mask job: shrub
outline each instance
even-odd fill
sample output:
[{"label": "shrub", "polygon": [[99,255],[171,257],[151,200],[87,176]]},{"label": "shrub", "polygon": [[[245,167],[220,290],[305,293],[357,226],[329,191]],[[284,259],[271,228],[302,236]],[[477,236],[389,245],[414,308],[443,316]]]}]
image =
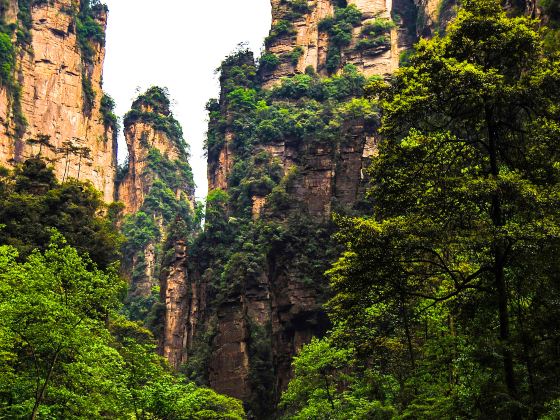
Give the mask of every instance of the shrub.
[{"label": "shrub", "polygon": [[115,104],[114,100],[108,95],[104,94],[101,100],[100,106],[100,110],[103,117],[103,122],[106,129],[111,128],[116,131],[118,127],[118,119],[114,112]]},{"label": "shrub", "polygon": [[0,84],[5,87],[12,83],[14,64],[15,66],[15,58],[13,45],[11,39],[9,35],[5,33],[0,33]]},{"label": "shrub", "polygon": [[296,46],[291,52],[289,55],[290,60],[292,65],[296,66],[298,63],[300,58],[304,53],[304,49],[300,46]]},{"label": "shrub", "polygon": [[94,92],[91,80],[87,75],[84,70],[82,73],[82,79],[83,101],[83,110],[86,115],[90,115],[92,110],[94,106],[95,98],[95,92]]},{"label": "shrub", "polygon": [[287,20],[280,20],[275,24],[273,25],[269,35],[265,40],[265,46],[269,46],[277,39],[283,36],[291,35],[295,35],[295,30],[292,23]]},{"label": "shrub", "polygon": [[361,33],[363,36],[376,35],[380,35],[388,32],[395,27],[395,23],[388,19],[383,19],[377,18],[373,21],[367,22],[362,29]]},{"label": "shrub", "polygon": [[261,57],[259,63],[261,68],[268,71],[271,71],[277,68],[280,63],[280,60],[278,56],[272,53],[265,52]]},{"label": "shrub", "polygon": [[341,49],[351,43],[352,37],[352,31],[354,27],[361,23],[362,19],[362,13],[355,5],[335,8],[335,16],[326,18],[319,23],[319,31],[326,32],[329,36],[329,46],[327,54],[326,68],[329,73],[333,73],[339,69],[342,61],[341,56]]},{"label": "shrub", "polygon": [[390,47],[390,38],[386,36],[378,36],[378,37],[362,39],[358,41],[356,48],[361,51],[371,50],[382,46],[386,47]]}]

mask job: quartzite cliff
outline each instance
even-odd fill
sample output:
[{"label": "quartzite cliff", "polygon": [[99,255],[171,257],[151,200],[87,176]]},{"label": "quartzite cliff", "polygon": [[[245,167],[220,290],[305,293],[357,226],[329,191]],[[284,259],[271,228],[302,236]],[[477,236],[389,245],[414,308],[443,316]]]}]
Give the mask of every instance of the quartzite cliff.
[{"label": "quartzite cliff", "polygon": [[3,79],[0,95],[0,163],[9,165],[31,156],[39,154],[53,162],[57,176],[61,179],[72,177],[91,181],[103,194],[104,199],[109,202],[114,201],[114,183],[117,163],[116,159],[115,124],[108,114],[111,110],[102,110],[102,101],[106,108],[107,101],[102,90],[102,74],[105,51],[104,44],[104,33],[107,17],[107,9],[101,5],[88,9],[75,0],[9,0],[2,3],[2,26],[6,39],[11,39],[12,49],[5,53],[11,56],[12,65]]},{"label": "quartzite cliff", "polygon": [[[197,310],[184,311],[185,318],[180,321],[184,347],[180,357],[171,359],[176,366],[186,362],[186,371],[221,392],[243,399],[255,416],[266,418],[290,379],[292,356],[314,336],[323,334],[329,326],[321,306],[329,294],[324,274],[337,247],[330,237],[332,230],[330,218],[333,211],[358,211],[363,197],[368,161],[375,153],[377,117],[374,110],[361,108],[352,118],[347,112],[352,106],[361,107],[361,87],[343,98],[318,93],[315,102],[296,92],[308,83],[320,90],[324,83],[359,83],[363,76],[387,76],[397,69],[404,55],[421,32],[431,32],[439,17],[425,5],[418,6],[411,0],[387,1],[289,1],[273,0],[272,4],[273,26],[258,68],[251,53],[241,52],[227,59],[221,67],[221,91],[219,100],[208,104],[210,123],[208,138],[208,174],[210,194],[208,203],[206,232],[196,240],[189,261],[186,305]],[[307,106],[323,118],[308,129],[282,127],[293,123],[285,116]],[[213,243],[230,246],[222,251],[211,248]],[[418,20],[419,10],[432,16]],[[302,124],[309,114],[298,114]],[[328,132],[339,138],[331,141]],[[253,94],[257,97],[255,105],[251,104]],[[325,123],[325,130],[314,129]]]},{"label": "quartzite cliff", "polygon": [[[208,178],[210,192],[207,207],[205,232],[196,238],[188,255],[171,267],[174,273],[184,272],[182,318],[173,317],[174,343],[183,343],[182,351],[177,348],[170,361],[189,375],[221,392],[243,399],[255,417],[268,418],[290,378],[292,357],[309,340],[329,328],[322,306],[329,294],[325,273],[337,252],[331,220],[332,213],[359,214],[363,206],[369,160],[376,152],[378,113],[363,102],[362,77],[389,77],[407,58],[411,47],[420,37],[430,37],[445,29],[457,6],[456,1],[406,0],[320,0],[314,1],[272,0],[272,30],[265,42],[266,48],[257,65],[251,53],[241,51],[226,59],[221,67],[221,90],[219,100],[209,102],[210,124],[208,132]],[[520,13],[537,14],[533,1],[521,5],[505,5]],[[333,84],[345,94],[332,96],[329,89]]]}]

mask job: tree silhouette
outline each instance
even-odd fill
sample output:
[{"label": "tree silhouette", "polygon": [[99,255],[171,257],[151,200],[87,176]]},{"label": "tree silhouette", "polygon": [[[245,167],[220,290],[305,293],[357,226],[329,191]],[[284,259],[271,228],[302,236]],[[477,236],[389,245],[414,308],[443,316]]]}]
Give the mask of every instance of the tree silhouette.
[{"label": "tree silhouette", "polygon": [[39,134],[38,133],[37,137],[28,139],[27,143],[33,146],[35,145],[39,145],[39,151],[36,157],[41,157],[42,153],[43,147],[47,147],[48,149],[53,150],[54,146],[50,144],[51,139],[51,135]]}]

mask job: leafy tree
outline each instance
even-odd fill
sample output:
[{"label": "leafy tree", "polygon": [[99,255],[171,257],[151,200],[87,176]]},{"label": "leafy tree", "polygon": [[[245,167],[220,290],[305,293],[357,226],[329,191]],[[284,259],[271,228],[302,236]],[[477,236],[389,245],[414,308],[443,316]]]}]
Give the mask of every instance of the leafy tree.
[{"label": "leafy tree", "polygon": [[[508,18],[495,0],[468,0],[444,37],[418,43],[409,67],[400,70],[388,86],[381,82],[370,83],[369,91],[378,97],[384,115],[379,153],[371,169],[372,186],[369,195],[373,203],[369,217],[355,218],[337,217],[340,241],[346,246],[346,251],[329,273],[335,295],[328,304],[335,327],[331,337],[336,348],[353,348],[359,363],[396,380],[399,386],[394,405],[404,418],[533,418],[553,412],[560,390],[555,379],[559,373],[555,347],[560,339],[553,321],[560,309],[554,297],[559,285],[559,203],[560,113],[557,105],[560,98],[560,62],[545,53],[537,22],[523,17]],[[310,374],[310,367],[298,376]],[[344,393],[347,385],[336,389]]]},{"label": "leafy tree", "polygon": [[239,401],[193,385],[172,374],[164,359],[157,355],[152,334],[144,328],[115,314],[120,308],[118,297],[124,285],[117,276],[115,266],[101,272],[91,260],[81,257],[76,250],[67,245],[61,234],[55,233],[45,253],[34,252],[22,263],[17,262],[17,250],[8,246],[0,247],[0,390],[0,416],[8,418],[71,418],[234,419],[244,419],[244,411]]},{"label": "leafy tree", "polygon": [[[104,321],[108,313],[118,305],[118,290],[123,286],[113,269],[105,273],[91,267],[91,261],[83,260],[73,248],[67,246],[60,234],[56,234],[44,254],[36,252],[30,255],[25,264],[16,263],[17,253],[12,247],[0,247],[0,309],[3,363],[4,373],[1,382],[1,409],[4,415],[18,417],[29,414],[32,419],[45,416],[65,417],[74,414],[97,416],[104,410],[118,414],[118,382],[105,384],[103,379],[106,375],[117,380],[122,376],[118,354],[108,346],[111,337],[104,330]],[[86,376],[92,393],[88,394],[80,389]],[[105,397],[97,404],[99,392]],[[65,407],[65,400],[72,403]]]},{"label": "leafy tree", "polygon": [[35,248],[45,250],[49,242],[52,228],[56,228],[82,254],[87,253],[93,261],[103,268],[107,267],[118,258],[121,239],[111,221],[102,215],[109,209],[103,202],[100,194],[91,184],[70,180],[61,184],[56,179],[52,170],[40,159],[34,158],[26,161],[14,170],[6,173],[0,180],[0,219],[4,225],[0,232],[0,243],[15,246],[18,250],[21,258],[27,257]]},{"label": "leafy tree", "polygon": [[[393,378],[376,375],[372,370],[362,369],[357,376],[359,369],[353,370],[349,369],[356,361],[352,349],[336,347],[330,343],[329,339],[313,339],[294,360],[293,364],[295,378],[291,381],[287,390],[282,396],[280,407],[287,407],[284,418],[289,419],[354,419],[392,419],[396,413],[394,408],[387,404],[395,393],[396,383]],[[344,388],[344,392],[339,391]]]}]

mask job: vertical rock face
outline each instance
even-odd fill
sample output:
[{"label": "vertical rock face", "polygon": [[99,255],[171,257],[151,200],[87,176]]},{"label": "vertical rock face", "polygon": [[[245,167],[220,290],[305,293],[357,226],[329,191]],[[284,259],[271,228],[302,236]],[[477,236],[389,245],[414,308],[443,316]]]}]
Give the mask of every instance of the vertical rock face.
[{"label": "vertical rock face", "polygon": [[[242,68],[246,70],[240,77],[239,83],[249,86],[254,82],[256,76],[254,66],[254,57],[252,53],[248,52],[234,60],[227,60],[223,62],[220,68],[220,81],[221,89],[219,102],[212,99],[207,105],[207,109],[210,114],[218,117],[227,123],[232,120],[232,115],[228,109],[229,105],[227,98],[228,92],[228,80],[230,72],[233,67],[238,68]],[[209,190],[221,189],[223,190],[227,189],[227,181],[232,169],[235,157],[232,145],[233,139],[233,134],[228,127],[223,134],[223,141],[217,148],[209,143],[208,152],[208,178]]]},{"label": "vertical rock face", "polygon": [[290,380],[292,358],[303,345],[330,328],[321,304],[328,298],[328,286],[324,273],[338,253],[330,217],[333,212],[359,215],[363,201],[367,164],[377,151],[379,117],[376,109],[363,100],[364,75],[387,76],[397,69],[402,56],[419,36],[429,37],[444,29],[454,12],[455,1],[417,0],[376,0],[330,1],[273,0],[273,27],[257,69],[252,52],[241,51],[226,59],[221,68],[221,98],[209,102],[210,122],[208,133],[208,176],[210,193],[207,201],[206,228],[186,255],[184,246],[177,243],[173,259],[165,267],[162,296],[165,303],[163,352],[175,367],[182,365],[188,374],[220,392],[245,400],[251,414],[257,418],[272,418],[275,404]]},{"label": "vertical rock face", "polygon": [[[276,56],[279,62],[275,66],[263,72],[264,86],[270,87],[278,83],[281,77],[302,73],[309,67],[323,75],[336,72],[346,64],[354,64],[364,75],[388,75],[398,68],[400,54],[411,46],[416,38],[414,31],[417,7],[412,0],[351,0],[347,1],[329,0],[304,1],[294,0],[272,0],[273,27],[266,42],[268,54]],[[352,20],[347,39],[338,39],[329,31],[329,25],[340,23],[338,10],[345,5],[353,6],[362,13]],[[334,49],[339,50],[336,59],[333,54]]]},{"label": "vertical rock face", "polygon": [[[219,101],[209,101],[208,161],[209,199],[207,206],[206,231],[195,243],[187,273],[170,276],[184,280],[175,282],[182,306],[168,297],[165,328],[178,333],[166,339],[178,345],[183,341],[183,353],[173,347],[167,356],[176,367],[179,356],[189,372],[218,391],[244,400],[256,418],[270,418],[275,405],[290,379],[292,358],[312,337],[322,334],[330,327],[322,306],[328,295],[328,286],[324,273],[336,255],[337,247],[331,237],[333,229],[330,219],[332,212],[357,211],[365,189],[365,167],[376,152],[378,119],[375,111],[359,100],[363,92],[361,87],[339,97],[329,97],[327,84],[334,83],[362,86],[366,76],[391,74],[399,65],[400,54],[411,46],[416,37],[417,7],[412,0],[355,0],[347,3],[327,0],[307,1],[273,0],[273,27],[258,69],[250,52],[241,52],[227,59],[221,67],[221,91]],[[343,27],[347,37],[342,42],[335,40],[333,25]],[[284,87],[282,79],[296,76],[293,91]],[[176,259],[169,272],[179,273],[182,260]],[[297,128],[309,119],[314,122],[307,129]],[[177,326],[176,319],[179,312],[185,319]],[[313,96],[313,90],[324,92]]]},{"label": "vertical rock face", "polygon": [[184,360],[188,344],[192,339],[193,330],[188,320],[196,319],[197,305],[198,300],[197,289],[191,282],[187,270],[188,260],[186,243],[182,240],[177,240],[174,245],[173,256],[169,266],[165,270],[161,277],[162,281],[162,298],[166,308],[160,347],[163,355],[175,369],[180,367]]},{"label": "vertical rock face", "polygon": [[[90,180],[108,202],[114,200],[114,182],[116,171],[116,140],[114,135],[115,125],[102,110],[102,71],[105,52],[103,39],[107,16],[106,8],[98,6],[86,10],[76,0],[59,0],[40,2],[20,1],[10,0],[3,16],[4,22],[19,26],[19,35],[9,34],[13,41],[15,59],[11,79],[3,81],[0,93],[0,164],[10,164],[39,153],[53,162],[57,176],[61,179],[71,177]],[[89,19],[97,25],[98,32],[95,38],[89,39],[79,33],[78,27],[84,19]],[[38,144],[37,139],[42,139],[43,145]]]},{"label": "vertical rock face", "polygon": [[[133,104],[132,109],[127,115],[124,122],[125,138],[128,150],[128,161],[124,175],[118,185],[118,199],[125,205],[124,210],[125,214],[136,213],[141,209],[150,193],[155,181],[168,181],[162,178],[174,178],[170,187],[177,198],[183,197],[194,208],[194,187],[185,144],[182,138],[182,130],[178,123],[173,117],[169,108],[169,103],[164,90],[156,87],[149,90],[138,98]],[[158,171],[167,161],[171,165],[168,171]]]},{"label": "vertical rock face", "polygon": [[[188,301],[187,242],[192,238],[194,226],[194,184],[188,154],[181,127],[172,115],[167,90],[156,87],[152,87],[134,101],[131,111],[124,118],[125,136],[128,148],[128,161],[118,181],[118,198],[124,205],[125,219],[122,226],[122,230],[127,240],[124,247],[124,271],[129,275],[131,284],[127,305],[133,318],[144,320],[151,316],[157,318],[155,322],[164,330],[157,331],[160,341],[160,351],[168,358],[172,365],[178,367],[181,362],[185,346],[184,340],[189,313],[185,309],[192,307]],[[161,316],[156,313],[159,308],[158,299],[166,312]]]}]

